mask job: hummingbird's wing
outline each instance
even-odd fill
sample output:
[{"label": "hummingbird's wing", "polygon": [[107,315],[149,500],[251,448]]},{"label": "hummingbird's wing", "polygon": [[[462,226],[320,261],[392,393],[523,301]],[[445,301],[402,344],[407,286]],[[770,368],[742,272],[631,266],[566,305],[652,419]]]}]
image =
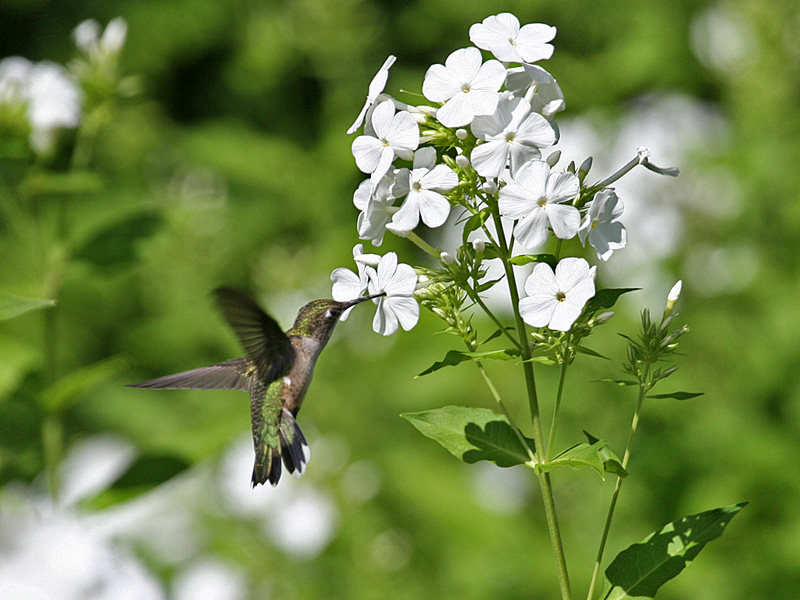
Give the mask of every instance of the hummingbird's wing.
[{"label": "hummingbird's wing", "polygon": [[213,294],[227,322],[231,325],[249,357],[254,363],[265,384],[274,381],[286,373],[295,360],[295,351],[289,339],[274,319],[269,316],[252,300],[238,291],[228,288],[218,288]]},{"label": "hummingbird's wing", "polygon": [[228,361],[215,365],[199,368],[130,385],[128,387],[155,389],[177,389],[232,390],[251,391],[252,383],[257,376],[257,370],[252,361],[246,358],[241,358]]}]

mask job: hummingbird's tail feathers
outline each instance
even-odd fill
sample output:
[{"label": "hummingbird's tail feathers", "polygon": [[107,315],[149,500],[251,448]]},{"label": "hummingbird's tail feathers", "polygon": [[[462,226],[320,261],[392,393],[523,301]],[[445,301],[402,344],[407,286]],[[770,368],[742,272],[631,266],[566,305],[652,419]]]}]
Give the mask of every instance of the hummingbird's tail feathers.
[{"label": "hummingbird's tail feathers", "polygon": [[282,468],[281,463],[281,455],[280,448],[266,445],[263,451],[263,456],[259,456],[258,451],[252,474],[252,487],[261,484],[265,484],[268,480],[272,488],[276,486],[280,480]]},{"label": "hummingbird's tail feathers", "polygon": [[280,431],[281,447],[284,465],[289,473],[298,478],[305,472],[306,465],[310,459],[310,448],[292,413],[288,410],[284,408],[282,412],[282,416],[280,426]]},{"label": "hummingbird's tail feathers", "polygon": [[177,389],[234,390],[249,391],[253,377],[256,373],[255,367],[244,358],[240,358],[213,365],[162,377],[135,384],[128,385],[128,387],[155,389]]}]

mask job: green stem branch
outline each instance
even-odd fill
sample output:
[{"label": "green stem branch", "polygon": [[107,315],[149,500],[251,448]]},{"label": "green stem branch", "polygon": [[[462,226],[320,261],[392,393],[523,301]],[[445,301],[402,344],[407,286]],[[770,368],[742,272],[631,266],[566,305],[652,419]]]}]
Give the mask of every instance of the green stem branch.
[{"label": "green stem branch", "polygon": [[[561,367],[560,376],[555,404],[554,406],[552,419],[545,456],[545,461],[548,463],[552,455],[552,450],[554,442],[557,425],[557,420],[560,408],[567,369],[569,365],[569,355],[563,357],[563,361]],[[569,343],[569,339],[567,339],[567,344]]]}]

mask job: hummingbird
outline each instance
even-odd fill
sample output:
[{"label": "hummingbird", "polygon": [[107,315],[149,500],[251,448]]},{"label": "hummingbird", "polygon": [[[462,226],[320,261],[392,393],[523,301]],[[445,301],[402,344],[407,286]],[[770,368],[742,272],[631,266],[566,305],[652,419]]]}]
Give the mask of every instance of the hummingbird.
[{"label": "hummingbird", "polygon": [[241,390],[249,393],[255,460],[252,476],[252,487],[267,482],[276,487],[280,479],[283,464],[288,472],[298,477],[303,474],[310,457],[309,446],[295,419],[310,385],[317,360],[344,312],[355,305],[385,295],[380,293],[343,302],[327,299],[314,300],[301,308],[292,327],[286,332],[249,297],[232,288],[218,288],[212,294],[225,319],[233,329],[247,354],[243,357],[127,386],[137,388],[166,389]]}]

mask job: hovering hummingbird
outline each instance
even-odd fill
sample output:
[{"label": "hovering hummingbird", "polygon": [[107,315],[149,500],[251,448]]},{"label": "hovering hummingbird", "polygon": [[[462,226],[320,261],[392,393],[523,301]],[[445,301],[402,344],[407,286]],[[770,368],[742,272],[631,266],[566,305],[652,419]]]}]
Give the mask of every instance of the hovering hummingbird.
[{"label": "hovering hummingbird", "polygon": [[131,385],[136,388],[167,389],[241,390],[250,393],[252,430],[255,450],[255,463],[252,475],[252,486],[269,481],[272,486],[278,485],[282,470],[281,460],[288,472],[299,477],[304,471],[310,456],[309,447],[295,419],[311,382],[316,362],[344,312],[358,303],[384,295],[384,293],[361,297],[345,302],[323,299],[312,301],[301,308],[291,329],[284,333],[276,322],[248,297],[234,289],[220,288],[214,291],[214,297],[226,320],[235,332],[248,356]]}]

